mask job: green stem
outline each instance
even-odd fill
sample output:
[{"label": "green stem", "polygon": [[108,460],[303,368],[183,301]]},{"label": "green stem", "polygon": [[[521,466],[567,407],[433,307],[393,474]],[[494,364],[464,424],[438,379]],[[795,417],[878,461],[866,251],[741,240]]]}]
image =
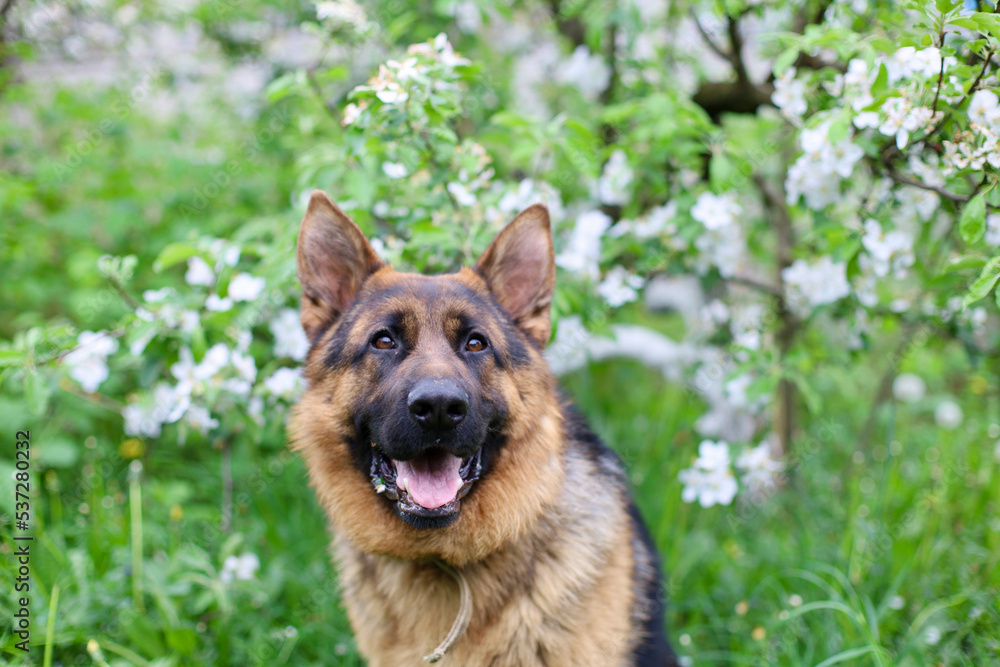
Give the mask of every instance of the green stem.
[{"label": "green stem", "polygon": [[54,584],[50,600],[47,623],[46,637],[43,660],[43,667],[51,667],[53,650],[55,618],[58,605],[59,593],[59,586]]},{"label": "green stem", "polygon": [[140,615],[145,613],[142,589],[142,554],[143,548],[142,539],[142,517],[140,476],[142,469],[142,464],[138,461],[133,461],[130,467],[129,485],[130,501],[131,533],[132,585],[132,591],[135,608]]}]

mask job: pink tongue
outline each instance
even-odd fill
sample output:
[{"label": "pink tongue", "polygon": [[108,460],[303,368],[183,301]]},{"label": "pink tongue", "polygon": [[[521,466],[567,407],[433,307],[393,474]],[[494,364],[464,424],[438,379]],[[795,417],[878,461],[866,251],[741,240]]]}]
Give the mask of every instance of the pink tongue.
[{"label": "pink tongue", "polygon": [[424,453],[409,461],[394,461],[397,473],[397,485],[403,489],[404,479],[408,480],[407,486],[411,499],[417,504],[428,509],[434,509],[442,506],[455,499],[458,491],[463,483],[459,473],[461,463],[461,459],[443,451]]}]

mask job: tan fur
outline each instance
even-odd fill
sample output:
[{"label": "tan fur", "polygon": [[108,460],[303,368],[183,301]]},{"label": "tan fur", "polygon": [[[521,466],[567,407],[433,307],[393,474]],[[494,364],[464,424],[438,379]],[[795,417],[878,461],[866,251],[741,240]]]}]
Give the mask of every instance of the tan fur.
[{"label": "tan fur", "polygon": [[[294,411],[291,427],[294,448],[304,457],[312,484],[335,532],[334,548],[345,603],[361,651],[372,665],[417,665],[445,637],[459,609],[458,585],[431,561],[437,558],[460,570],[471,586],[474,615],[466,632],[441,663],[447,665],[624,665],[639,639],[643,618],[636,573],[648,568],[648,555],[636,551],[625,489],[621,484],[597,484],[602,465],[617,468],[617,461],[590,459],[579,445],[568,440],[554,380],[537,347],[529,346],[530,363],[516,372],[496,370],[484,380],[500,390],[507,404],[506,441],[489,471],[462,502],[459,517],[447,527],[421,531],[400,520],[386,500],[374,494],[369,477],[352,464],[347,441],[352,433],[351,402],[373,391],[363,367],[330,368],[323,363],[322,352],[337,333],[336,322],[315,346],[304,370],[310,386]],[[430,277],[399,273],[376,265],[356,297],[391,286],[413,287],[414,293],[431,281],[451,281],[480,294],[495,294],[494,280],[503,279],[503,262],[495,262],[487,250],[477,272],[466,269],[448,276]],[[409,306],[422,328],[416,351],[402,363],[433,365],[448,360],[440,331],[448,325],[450,303],[422,304],[416,310],[404,293],[398,304],[381,305],[387,308]],[[505,307],[516,308],[534,336],[548,336],[548,285],[528,282],[505,296]],[[316,332],[322,323],[322,312],[307,303],[302,313]]]}]

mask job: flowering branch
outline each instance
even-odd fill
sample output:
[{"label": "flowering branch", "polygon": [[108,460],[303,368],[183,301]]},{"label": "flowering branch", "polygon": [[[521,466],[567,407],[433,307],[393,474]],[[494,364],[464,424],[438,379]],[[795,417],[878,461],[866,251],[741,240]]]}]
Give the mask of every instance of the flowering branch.
[{"label": "flowering branch", "polygon": [[[961,108],[975,91],[986,74],[992,61],[994,52],[992,47],[987,53],[980,71],[970,87],[963,95],[959,102],[955,106],[956,109]],[[947,118],[946,114],[934,125],[920,141],[924,141],[928,138],[936,134],[943,126]],[[938,83],[938,87],[935,97],[933,111],[937,112],[936,109],[942,81],[942,77],[939,76]],[[944,62],[943,59],[941,68],[943,77]]]},{"label": "flowering branch", "polygon": [[[784,194],[771,187],[761,175],[754,174],[754,181],[763,196],[765,207],[773,223],[777,233],[776,272],[777,286],[778,331],[775,335],[781,361],[786,360],[794,342],[798,327],[798,322],[789,308],[786,296],[784,273],[792,264],[792,256],[795,243],[794,231]],[[778,401],[775,421],[780,450],[777,454],[779,458],[789,452],[794,426],[795,385],[786,377],[781,377],[778,388]]]},{"label": "flowering branch", "polygon": [[[971,200],[978,192],[983,183],[977,185],[973,192],[967,195],[958,194],[948,190],[940,186],[929,184],[919,180],[907,177],[901,174],[889,165],[886,173],[892,180],[898,183],[908,185],[936,193],[942,197],[956,202],[965,203]],[[996,210],[1000,210],[1000,208],[987,202],[987,207]]]},{"label": "flowering branch", "polygon": [[733,276],[727,279],[730,283],[738,284],[750,287],[780,298],[784,295],[779,287],[765,283],[754,278],[743,276]]},{"label": "flowering branch", "polygon": [[[932,108],[932,112],[936,113],[940,97],[946,60],[945,58],[941,58],[941,60]],[[943,48],[946,31],[942,30],[939,33],[938,48],[939,50]]]},{"label": "flowering branch", "polygon": [[700,35],[710,49],[719,56],[729,62],[735,69],[737,66],[733,53],[730,51],[722,48],[709,34],[702,25],[693,7],[689,11],[691,17]]}]

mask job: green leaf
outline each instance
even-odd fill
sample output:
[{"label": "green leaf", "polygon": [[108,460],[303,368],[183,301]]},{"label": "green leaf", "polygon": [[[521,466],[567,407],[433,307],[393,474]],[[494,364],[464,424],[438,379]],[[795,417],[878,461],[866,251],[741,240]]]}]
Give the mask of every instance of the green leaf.
[{"label": "green leaf", "polygon": [[69,438],[58,436],[51,436],[37,448],[37,458],[44,467],[58,468],[71,468],[78,462],[80,455],[79,447]]},{"label": "green leaf", "polygon": [[995,38],[1000,39],[1000,15],[995,14],[988,12],[978,12],[972,15],[973,20],[976,21],[978,29],[981,33],[987,34]]},{"label": "green leaf", "polygon": [[828,139],[830,143],[836,145],[848,138],[851,127],[851,120],[846,116],[839,116],[830,126],[828,132]]},{"label": "green leaf", "polygon": [[964,242],[970,245],[978,243],[985,231],[986,209],[985,193],[981,193],[970,200],[961,214],[960,223],[960,234]]},{"label": "green leaf", "polygon": [[153,271],[160,272],[188,259],[197,253],[197,249],[192,245],[185,243],[172,243],[165,247],[154,262],[153,267]]},{"label": "green leaf", "polygon": [[23,363],[24,357],[23,353],[15,349],[4,349],[0,351],[0,367],[19,365]]},{"label": "green leaf", "polygon": [[776,76],[779,76],[795,62],[799,55],[800,49],[799,45],[795,45],[788,48],[780,54],[775,60],[773,66],[773,71]]},{"label": "green leaf", "polygon": [[948,13],[954,8],[955,4],[952,0],[935,0],[935,5],[938,12],[943,15]]},{"label": "green leaf", "polygon": [[979,277],[970,287],[963,301],[963,308],[987,296],[994,287],[1000,278],[1000,255],[991,259],[984,267]]},{"label": "green leaf", "polygon": [[986,259],[982,257],[970,255],[964,255],[950,260],[941,270],[942,275],[972,268],[979,268],[986,264]]},{"label": "green leaf", "polygon": [[877,95],[885,90],[888,80],[888,72],[884,62],[879,65],[878,75],[873,83],[871,90],[873,95]]},{"label": "green leaf", "polygon": [[52,388],[49,382],[38,371],[32,372],[30,371],[26,373],[24,383],[26,401],[28,405],[30,413],[37,416],[43,414],[47,406],[52,392]]}]

